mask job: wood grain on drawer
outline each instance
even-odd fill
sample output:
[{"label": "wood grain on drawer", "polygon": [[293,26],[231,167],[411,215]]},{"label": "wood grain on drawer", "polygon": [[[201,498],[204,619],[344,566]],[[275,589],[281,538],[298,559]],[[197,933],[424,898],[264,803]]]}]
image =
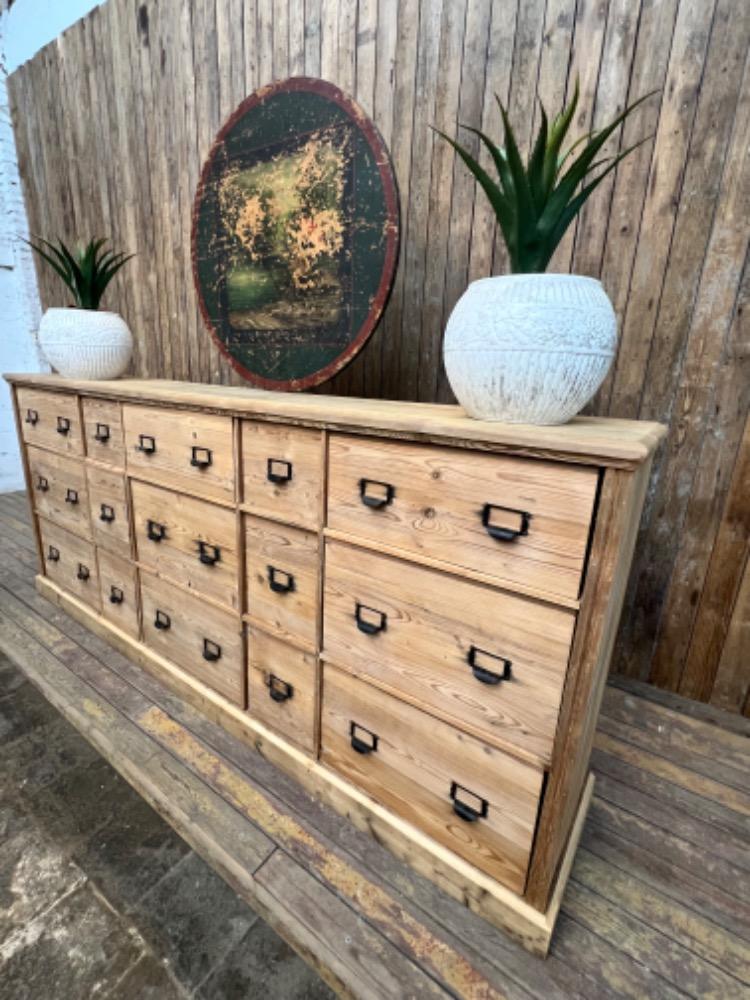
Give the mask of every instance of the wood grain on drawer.
[{"label": "wood grain on drawer", "polygon": [[256,628],[249,628],[248,633],[248,709],[250,714],[307,752],[315,753],[317,749],[316,726],[318,696],[317,661],[315,655],[301,651]]},{"label": "wood grain on drawer", "polygon": [[242,421],[243,502],[246,508],[257,514],[308,528],[316,528],[320,525],[323,482],[322,432],[314,429],[301,428],[278,424]]},{"label": "wood grain on drawer", "polygon": [[516,892],[523,892],[539,802],[543,772],[477,740],[387,694],[326,664],[323,673],[321,759],[389,808],[462,857]]},{"label": "wood grain on drawer", "polygon": [[131,552],[130,529],[125,478],[121,472],[89,464],[86,471],[93,538],[98,545],[125,558],[130,558]]},{"label": "wood grain on drawer", "polygon": [[126,632],[136,637],[139,635],[137,572],[133,562],[100,548],[97,552],[103,616]]},{"label": "wood grain on drawer", "polygon": [[242,626],[239,618],[216,608],[172,585],[146,572],[140,573],[144,642],[153,649],[236,705],[244,709],[246,702]]},{"label": "wood grain on drawer", "polygon": [[235,610],[239,608],[236,515],[233,511],[199,499],[134,480],[131,485],[138,559],[144,566],[181,585]]},{"label": "wood grain on drawer", "polygon": [[480,573],[506,586],[573,599],[578,597],[598,479],[597,469],[411,443],[378,441],[332,434],[329,446],[328,527],[369,541]]},{"label": "wood grain on drawer", "polygon": [[244,524],[246,553],[245,557],[247,588],[247,612],[253,620],[284,638],[295,637],[314,649],[317,635],[319,579],[319,540],[317,534],[245,514]]},{"label": "wood grain on drawer", "polygon": [[203,496],[232,502],[235,495],[235,478],[232,421],[231,417],[181,410],[126,404],[122,406],[128,469],[132,475],[164,483],[175,489],[183,489]]},{"label": "wood grain on drawer", "polygon": [[122,419],[121,404],[115,401],[90,398],[83,398],[82,403],[83,420],[87,455],[96,461],[122,469],[125,464],[125,449]]},{"label": "wood grain on drawer", "polygon": [[77,397],[69,393],[60,393],[21,387],[17,391],[17,398],[22,435],[25,442],[47,448],[64,455],[80,455],[84,453],[83,437]]},{"label": "wood grain on drawer", "polygon": [[98,611],[101,607],[96,555],[95,550],[92,544],[58,525],[40,518],[39,523],[46,575],[54,582]]},{"label": "wood grain on drawer", "polygon": [[362,674],[478,736],[503,745],[511,744],[545,764],[550,760],[575,619],[574,613],[414,564],[328,540],[325,567],[323,655],[350,671]]},{"label": "wood grain on drawer", "polygon": [[35,447],[29,447],[27,451],[31,484],[31,495],[35,509],[41,515],[69,529],[86,538],[90,537],[91,530],[89,514],[89,502],[84,464],[82,459],[67,457]]}]

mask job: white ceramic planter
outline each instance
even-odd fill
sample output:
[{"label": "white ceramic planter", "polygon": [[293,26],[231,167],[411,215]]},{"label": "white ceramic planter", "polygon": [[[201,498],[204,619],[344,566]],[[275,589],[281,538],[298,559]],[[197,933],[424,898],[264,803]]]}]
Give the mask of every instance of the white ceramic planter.
[{"label": "white ceramic planter", "polygon": [[617,329],[615,312],[600,282],[590,277],[565,274],[524,274],[486,278],[472,283],[457,304],[447,323],[444,345],[444,360],[449,382],[459,402],[472,417],[487,420],[546,425],[564,423],[581,410],[600,386],[611,364],[616,347]]},{"label": "white ceramic planter", "polygon": [[49,362],[63,377],[90,379],[112,379],[121,376],[127,368],[132,355],[133,346],[132,335],[125,321],[117,313],[71,308],[49,308],[43,316],[39,328],[39,341],[42,351]]}]

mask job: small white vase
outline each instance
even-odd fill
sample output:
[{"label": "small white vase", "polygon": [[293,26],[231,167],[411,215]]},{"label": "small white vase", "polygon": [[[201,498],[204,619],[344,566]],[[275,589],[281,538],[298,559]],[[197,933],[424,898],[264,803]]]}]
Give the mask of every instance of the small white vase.
[{"label": "small white vase", "polygon": [[50,308],[44,313],[39,328],[39,341],[41,349],[52,367],[65,377],[84,379],[114,379],[122,375],[129,365],[133,348],[132,334],[122,317],[112,312],[70,308]]},{"label": "small white vase", "polygon": [[613,361],[617,337],[617,321],[611,303],[598,279],[571,274],[524,274],[483,278],[471,284],[454,308],[447,325],[444,343],[444,361],[451,388],[468,415],[478,419],[544,425],[564,423],[576,415],[595,394]]}]

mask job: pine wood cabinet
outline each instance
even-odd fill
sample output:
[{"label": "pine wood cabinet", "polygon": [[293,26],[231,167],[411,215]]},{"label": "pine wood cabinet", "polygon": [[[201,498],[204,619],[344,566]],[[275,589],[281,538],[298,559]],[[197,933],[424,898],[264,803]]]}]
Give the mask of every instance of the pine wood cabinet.
[{"label": "pine wood cabinet", "polygon": [[653,452],[663,432],[656,424],[582,418],[557,428],[512,427],[471,421],[456,407],[292,395],[155,381],[69,382],[50,376],[11,376],[40,556],[39,590],[147,667],[218,722],[242,737],[441,886],[542,954],[547,948],[591,791],[588,760]]}]

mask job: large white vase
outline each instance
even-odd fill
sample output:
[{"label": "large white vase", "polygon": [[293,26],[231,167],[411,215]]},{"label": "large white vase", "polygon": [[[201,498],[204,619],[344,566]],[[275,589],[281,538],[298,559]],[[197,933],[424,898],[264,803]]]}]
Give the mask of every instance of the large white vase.
[{"label": "large white vase", "polygon": [[69,378],[90,379],[113,379],[122,375],[129,365],[133,348],[132,334],[124,320],[118,314],[110,312],[71,308],[49,308],[43,316],[39,328],[39,344],[48,362],[62,375]]},{"label": "large white vase", "polygon": [[444,343],[444,360],[449,382],[459,402],[472,417],[487,420],[546,425],[564,423],[580,411],[599,388],[614,358],[617,335],[616,315],[600,281],[586,276],[563,274],[524,274],[486,278],[472,283],[456,305],[448,321]]}]

